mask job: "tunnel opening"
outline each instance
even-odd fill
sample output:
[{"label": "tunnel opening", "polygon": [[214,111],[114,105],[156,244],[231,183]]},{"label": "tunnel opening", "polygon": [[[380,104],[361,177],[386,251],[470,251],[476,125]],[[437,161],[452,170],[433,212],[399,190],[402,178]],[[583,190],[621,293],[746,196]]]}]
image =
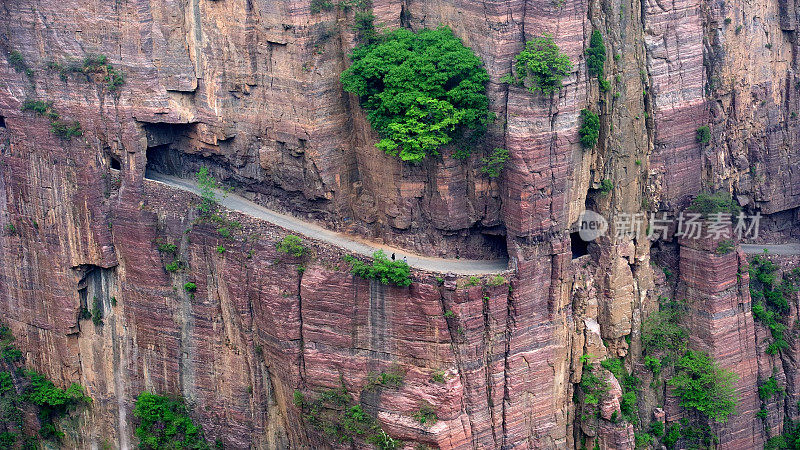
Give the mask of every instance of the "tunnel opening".
[{"label": "tunnel opening", "polygon": [[590,243],[586,241],[580,236],[580,232],[577,231],[570,233],[571,250],[572,254],[572,259],[576,259],[589,253],[588,248]]},{"label": "tunnel opening", "polygon": [[497,234],[481,233],[484,239],[485,245],[490,252],[490,254],[500,258],[508,259],[507,239],[505,234]]},{"label": "tunnel opening", "polygon": [[121,170],[121,163],[119,159],[114,156],[110,156],[110,165],[111,169],[117,170]]}]

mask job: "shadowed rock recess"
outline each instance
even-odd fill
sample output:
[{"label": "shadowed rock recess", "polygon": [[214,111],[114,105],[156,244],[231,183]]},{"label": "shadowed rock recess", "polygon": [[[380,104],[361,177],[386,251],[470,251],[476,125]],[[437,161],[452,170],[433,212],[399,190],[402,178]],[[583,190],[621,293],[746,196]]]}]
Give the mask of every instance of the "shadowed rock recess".
[{"label": "shadowed rock recess", "polygon": [[[800,254],[800,108],[799,9],[793,0],[560,1],[420,0],[408,1],[242,0],[96,1],[6,0],[0,6],[0,316],[23,356],[0,361],[22,396],[27,388],[18,366],[36,370],[62,389],[78,382],[93,400],[54,422],[63,437],[49,435],[31,408],[17,432],[52,448],[137,448],[135,402],[143,391],[180,398],[211,448],[305,448],[576,449],[691,448],[754,449],[800,440],[800,338]],[[379,139],[357,97],[344,91],[339,77],[350,64],[350,52],[363,41],[370,13],[377,32],[403,27],[416,31],[445,26],[479,57],[489,75],[486,92],[495,119],[463,159],[452,144],[412,165],[375,147]],[[411,265],[411,286],[403,287],[353,275],[344,256],[366,252],[298,233],[245,211],[222,208],[212,215],[202,213],[200,196],[146,177],[149,173],[193,180],[202,166],[234,193],[266,208],[342,235],[368,249],[392,248],[427,258],[425,266]],[[672,217],[699,204],[698,194],[720,193],[734,203],[710,210],[760,215],[759,237],[745,241],[725,236],[680,237],[647,238],[652,213]],[[507,83],[526,42],[548,34],[573,66],[554,93],[531,92],[529,82]],[[712,363],[687,386],[735,398],[736,408],[722,422],[703,408],[715,399],[686,403],[687,349],[708,354]],[[588,244],[580,239],[581,213],[588,208],[606,218],[610,231]],[[587,71],[586,50],[598,30],[607,55],[599,70]],[[581,143],[584,108],[600,118],[597,145]],[[508,159],[495,178],[484,169],[494,149],[507,149]],[[275,246],[289,234],[299,234],[305,250],[294,255]],[[616,233],[634,213],[641,214],[638,233]],[[456,260],[486,262],[473,274]],[[760,243],[775,250],[752,263]]]}]

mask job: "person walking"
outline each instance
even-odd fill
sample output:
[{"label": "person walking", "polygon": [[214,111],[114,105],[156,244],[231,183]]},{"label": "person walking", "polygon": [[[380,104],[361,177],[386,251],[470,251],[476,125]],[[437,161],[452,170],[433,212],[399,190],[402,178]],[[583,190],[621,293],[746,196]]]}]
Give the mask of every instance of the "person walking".
[{"label": "person walking", "polygon": [[391,255],[392,262],[393,261],[394,261],[396,256],[395,255],[394,251]]}]

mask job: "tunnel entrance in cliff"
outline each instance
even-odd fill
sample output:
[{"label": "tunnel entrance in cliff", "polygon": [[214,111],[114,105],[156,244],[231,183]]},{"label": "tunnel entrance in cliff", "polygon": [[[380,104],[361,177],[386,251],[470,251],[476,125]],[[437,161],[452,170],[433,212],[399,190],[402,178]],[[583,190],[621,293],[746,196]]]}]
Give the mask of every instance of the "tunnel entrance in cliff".
[{"label": "tunnel entrance in cliff", "polygon": [[190,123],[182,124],[148,123],[143,125],[147,138],[146,162],[145,177],[151,178],[154,173],[174,176],[193,180],[200,168],[204,166],[209,168],[213,175],[219,180],[225,179],[229,183],[234,182],[231,179],[232,173],[221,155],[217,154],[209,154],[211,150],[205,147],[198,139],[197,124]]},{"label": "tunnel entrance in cliff", "polygon": [[[116,271],[114,267],[106,268],[90,264],[84,264],[72,268],[78,279],[77,288],[79,299],[78,319],[93,319],[96,324],[101,324],[104,317],[109,315],[111,308],[117,304],[118,286]],[[79,328],[74,331],[79,333]]]},{"label": "tunnel entrance in cliff", "polygon": [[194,124],[175,124],[154,123],[143,125],[147,136],[146,167],[145,177],[150,177],[154,173],[183,177],[187,176],[190,170],[187,166],[184,155],[179,149],[184,148],[190,136],[194,130]]},{"label": "tunnel entrance in cliff", "polygon": [[570,235],[572,259],[576,259],[580,257],[588,254],[588,250],[589,242],[586,241],[581,237],[579,232],[571,232]]}]

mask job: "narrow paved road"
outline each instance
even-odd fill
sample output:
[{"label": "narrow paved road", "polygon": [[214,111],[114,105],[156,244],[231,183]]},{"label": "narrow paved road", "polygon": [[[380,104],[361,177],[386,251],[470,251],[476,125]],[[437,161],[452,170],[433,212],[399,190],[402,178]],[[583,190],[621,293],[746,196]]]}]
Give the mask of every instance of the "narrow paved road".
[{"label": "narrow paved road", "polygon": [[762,254],[766,248],[768,254],[781,255],[800,255],[800,243],[788,243],[786,244],[741,244],[741,247],[744,252],[748,254]]},{"label": "narrow paved road", "polygon": [[[482,260],[448,259],[427,257],[411,253],[409,251],[362,240],[345,234],[328,230],[312,223],[301,220],[295,217],[279,213],[257,204],[233,193],[229,193],[224,196],[218,192],[219,202],[222,206],[271,223],[299,234],[343,248],[351,252],[370,257],[376,250],[384,250],[388,256],[395,252],[397,258],[402,260],[405,256],[410,266],[427,271],[465,275],[491,274],[507,270],[508,264],[507,259],[497,260]],[[147,172],[147,179],[199,195],[200,191],[196,181],[153,172]]]}]

